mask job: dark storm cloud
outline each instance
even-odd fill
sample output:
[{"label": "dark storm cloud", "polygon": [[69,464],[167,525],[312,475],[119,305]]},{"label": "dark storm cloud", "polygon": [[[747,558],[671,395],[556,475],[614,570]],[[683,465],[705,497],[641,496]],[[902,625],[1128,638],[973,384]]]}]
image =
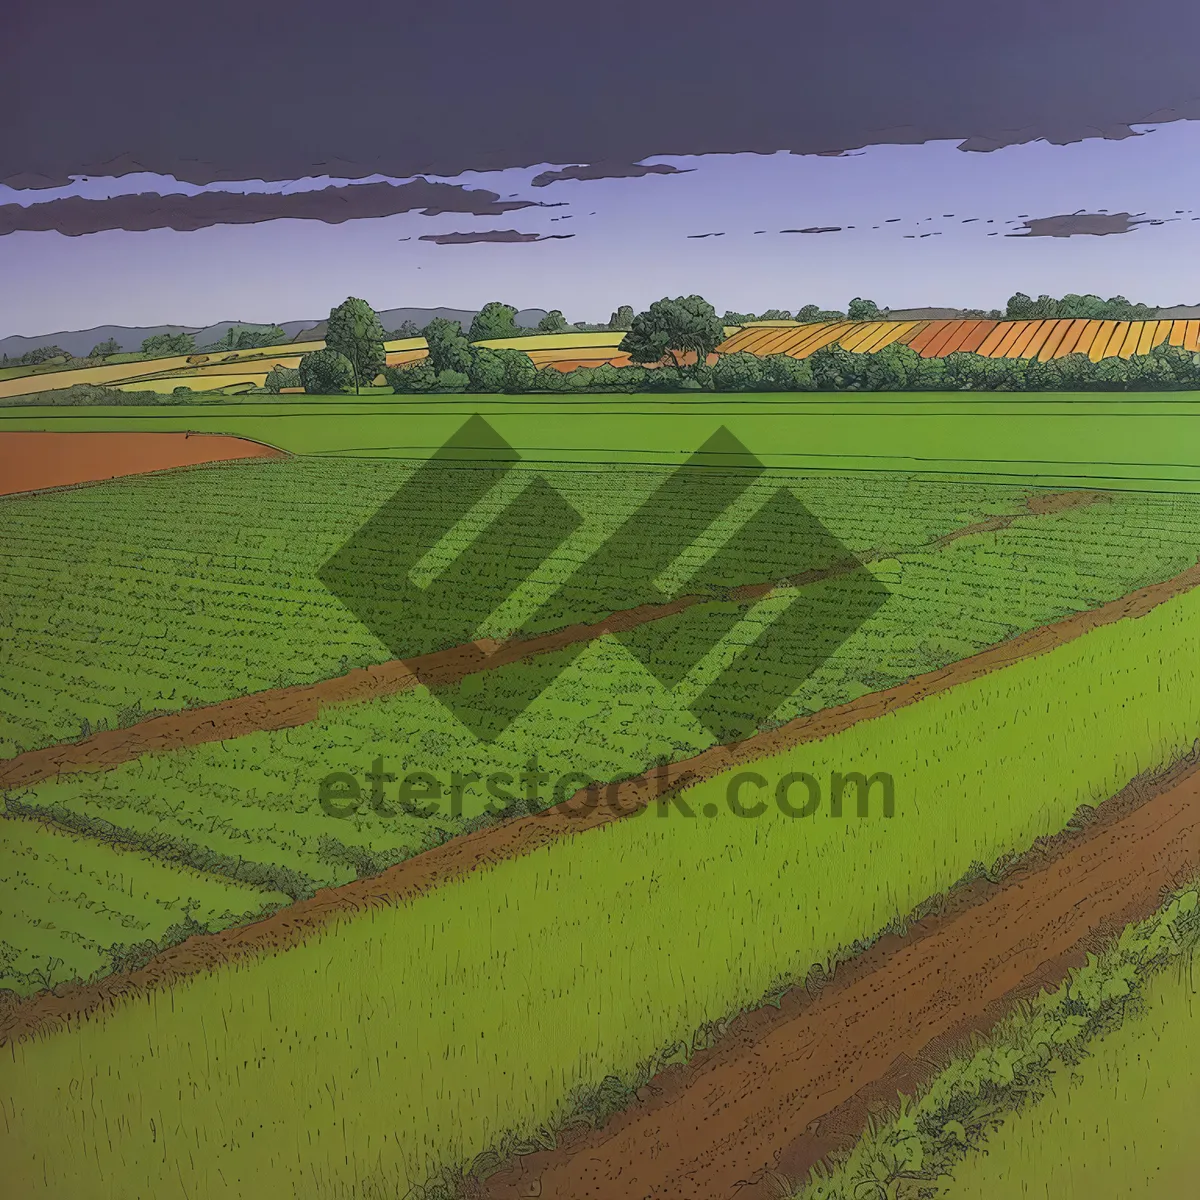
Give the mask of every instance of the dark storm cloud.
[{"label": "dark storm cloud", "polygon": [[201,21],[190,7],[153,0],[124,0],[120,6],[67,4],[67,0],[7,0],[0,50],[0,180],[61,185],[69,173],[98,174],[114,159],[198,184],[231,179],[361,178],[376,173],[397,177],[561,163],[636,163],[653,156],[739,151],[833,153],[879,142],[954,139],[981,150],[1039,136],[1058,141],[1128,134],[1129,126],[1200,115],[1194,56],[1200,37],[1200,6],[1192,0],[1142,0],[1136,7],[1094,0],[1010,0],[1000,7],[951,0],[861,0],[855,5],[780,4],[778,0],[745,0],[735,8],[686,0],[608,0],[603,9],[543,0],[505,6],[489,0],[423,5],[367,0],[332,16],[324,0],[258,0],[250,20],[244,0],[206,0]]},{"label": "dark storm cloud", "polygon": [[550,240],[562,240],[573,238],[575,234],[556,234],[542,235],[508,229],[467,232],[454,232],[443,234],[422,235],[419,240],[430,242],[440,245],[456,245],[488,242],[495,243],[526,243]]},{"label": "dark storm cloud", "polygon": [[1160,225],[1164,221],[1122,212],[1118,213],[1075,213],[1026,220],[1019,231],[1006,234],[1007,237],[1067,237],[1083,235],[1101,236],[1128,233],[1141,224]]},{"label": "dark storm cloud", "polygon": [[669,164],[629,164],[595,163],[584,165],[577,165],[539,173],[532,181],[533,187],[544,187],[556,182],[568,180],[590,180],[639,178],[654,174],[664,175],[685,173],[692,168],[681,169]]},{"label": "dark storm cloud", "polygon": [[357,184],[284,194],[209,192],[189,196],[148,193],[116,196],[108,199],[61,198],[25,206],[14,204],[0,205],[0,236],[19,231],[56,230],[71,237],[115,229],[138,231],[163,228],[191,231],[216,225],[245,224],[286,218],[312,220],[335,224],[356,219],[380,217],[418,210],[429,217],[450,213],[490,216],[537,206],[533,201],[501,201],[495,192],[418,180],[404,184]]}]

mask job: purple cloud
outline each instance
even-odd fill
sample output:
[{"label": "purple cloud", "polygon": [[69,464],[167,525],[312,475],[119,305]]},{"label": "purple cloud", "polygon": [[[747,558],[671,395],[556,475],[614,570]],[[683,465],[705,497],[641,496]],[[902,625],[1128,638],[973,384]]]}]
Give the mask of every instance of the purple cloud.
[{"label": "purple cloud", "polygon": [[0,236],[19,231],[55,230],[70,237],[110,230],[141,231],[164,228],[180,231],[192,231],[212,226],[249,224],[282,219],[316,220],[329,224],[417,211],[431,217],[449,213],[491,216],[542,205],[530,200],[503,200],[493,191],[419,179],[403,184],[357,184],[281,194],[266,193],[208,192],[192,195],[143,193],[100,199],[66,197],[24,206],[16,204],[0,205]]}]

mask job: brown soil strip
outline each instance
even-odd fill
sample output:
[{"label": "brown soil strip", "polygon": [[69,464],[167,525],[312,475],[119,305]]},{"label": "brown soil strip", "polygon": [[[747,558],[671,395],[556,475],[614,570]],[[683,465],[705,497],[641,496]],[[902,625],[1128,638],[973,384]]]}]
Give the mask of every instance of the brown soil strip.
[{"label": "brown soil strip", "polygon": [[[713,601],[713,596],[688,595],[664,604],[648,604],[611,614],[599,622],[576,624],[547,634],[506,642],[483,640],[404,660],[394,660],[314,683],[267,690],[173,713],[149,717],[131,726],[96,732],[81,740],[24,752],[0,763],[0,788],[16,790],[65,773],[105,770],[150,753],[164,752],[260,732],[293,728],[316,720],[326,706],[377,699],[418,686],[449,687],[476,672],[497,668],[670,617],[696,605]],[[1026,512],[994,517],[954,530],[921,548],[939,549],[964,536],[1005,529],[1019,516],[1046,515],[1063,509],[1109,501],[1110,497],[1097,491],[1039,494],[1027,500]],[[746,585],[729,590],[722,598],[743,604],[759,599],[781,586],[801,586],[853,569],[856,564],[844,564],[787,579]],[[868,561],[892,554],[887,551],[864,558]]]},{"label": "brown soil strip", "polygon": [[870,1114],[886,1110],[897,1095],[932,1077],[970,1034],[989,1029],[1018,998],[1058,984],[1068,971],[1127,924],[1147,917],[1160,905],[1163,892],[1182,883],[1200,867],[1200,774],[1194,757],[1162,781],[1139,780],[1101,808],[1095,823],[1041,842],[996,884],[983,881],[955,890],[939,913],[911,926],[906,936],[888,936],[836,972],[815,994],[800,987],[784,996],[781,1006],[761,1009],[741,1017],[717,1046],[656,1077],[631,1108],[615,1115],[602,1130],[578,1132],[556,1150],[527,1156],[469,1190],[473,1200],[515,1200],[532,1196],[637,1200],[775,1200],[831,1152],[852,1144]]},{"label": "brown soil strip", "polygon": [[286,452],[249,439],[225,435],[142,432],[68,432],[13,431],[0,433],[0,496],[80,484],[195,465],[250,458],[287,458]]},{"label": "brown soil strip", "polygon": [[80,986],[59,988],[19,1002],[0,1015],[0,1043],[97,1010],[120,999],[254,954],[273,953],[300,942],[332,920],[375,905],[400,902],[488,864],[524,855],[560,837],[577,834],[627,816],[677,789],[749,762],[836,734],[862,721],[873,719],[1030,657],[1047,652],[1101,626],[1142,616],[1166,601],[1200,584],[1200,563],[1177,576],[1091,610],[1072,615],[897,686],[787,723],[728,746],[717,746],[691,758],[659,767],[635,778],[602,788],[582,788],[571,799],[536,814],[478,830],[407,860],[376,876],[323,890],[260,921],[213,934],[198,935],[156,956],[143,969]]}]

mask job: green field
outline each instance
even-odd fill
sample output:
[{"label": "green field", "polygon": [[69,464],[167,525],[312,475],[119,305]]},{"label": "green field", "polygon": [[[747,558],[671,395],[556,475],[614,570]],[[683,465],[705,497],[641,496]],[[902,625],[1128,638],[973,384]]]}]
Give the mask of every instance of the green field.
[{"label": "green field", "polygon": [[1200,489],[1200,402],[1191,393],[1087,394],[965,398],[958,392],[913,399],[911,393],[810,398],[781,394],[696,399],[674,396],[592,396],[570,401],[532,397],[447,396],[440,399],[379,397],[366,402],[353,397],[259,400],[151,411],[135,408],[92,410],[19,407],[0,409],[0,429],[159,429],[239,434],[303,454],[422,455],[442,446],[469,413],[481,412],[527,459],[561,463],[680,462],[724,423],[768,465],[805,470],[916,472],[960,478],[991,478],[1063,486],[1081,483],[1188,490]]},{"label": "green field", "polygon": [[[323,562],[413,474],[413,465],[395,460],[299,460],[232,464],[27,497],[0,498],[0,609],[12,634],[0,648],[0,756],[78,736],[84,729],[127,724],[149,711],[172,710],[272,687],[313,681],[395,656],[316,577]],[[582,561],[670,476],[668,468],[543,472],[584,520],[561,544],[551,546],[523,508],[455,569],[456,605],[397,632],[405,655],[464,641],[457,620],[461,606],[529,579],[480,633],[500,633],[536,613],[535,629],[557,628],[657,597],[625,581],[623,561],[611,562],[571,583]],[[724,518],[727,526],[785,486],[855,552],[912,548],[991,514],[1020,511],[1026,490],[916,482],[900,477],[795,476],[779,473],[763,477]],[[794,551],[777,520],[741,533],[732,552],[698,565],[688,587],[700,590],[785,576]],[[437,536],[462,486],[440,478],[418,487],[388,519],[386,533],[397,540]],[[1181,560],[1169,543],[1193,544],[1191,500],[1155,507],[1163,538],[1138,559],[1146,573]],[[390,558],[385,554],[363,568],[363,589],[389,587]],[[688,519],[694,497],[677,496],[662,504],[658,523]],[[1114,520],[1141,525],[1140,500],[1127,500],[1137,511]]]},{"label": "green field", "polygon": [[[824,478],[797,489],[858,546],[883,546],[893,555],[887,599],[804,679],[778,669],[783,686],[773,696],[763,675],[801,659],[808,630],[830,620],[849,597],[827,583],[778,589],[773,597],[746,608],[716,601],[632,631],[487,672],[436,698],[422,687],[379,700],[336,707],[297,729],[255,733],[166,755],[146,756],[113,770],[48,781],[11,798],[73,824],[104,820],[148,846],[152,837],[169,838],[169,852],[223,871],[257,866],[261,878],[296,896],[369,873],[464,831],[494,804],[481,778],[463,784],[458,810],[427,818],[364,808],[349,818],[332,820],[318,805],[319,780],[338,770],[362,776],[377,755],[408,770],[440,771],[449,762],[461,773],[520,772],[535,750],[539,765],[556,780],[572,770],[598,780],[620,778],[803,713],[815,712],[947,664],[1021,632],[1176,574],[1200,558],[1200,514],[1194,501],[1123,493],[1110,502],[1015,521],[1007,530],[960,538],[941,549],[898,550],[891,538],[926,542],[936,528],[956,525],[992,503],[1015,499],[920,485],[921,506],[904,507],[905,485],[862,487]],[[140,665],[145,643],[120,647],[115,616],[99,640],[81,631],[78,653],[94,655],[92,641],[121,648],[113,679],[149,709],[165,701],[146,692]],[[264,602],[240,610],[246,650],[273,648],[267,629],[279,609]],[[207,591],[203,611],[212,624],[206,641],[187,640],[178,649],[183,666],[199,646],[231,641],[219,624],[229,617]],[[567,589],[550,625],[593,614]],[[66,687],[43,692],[47,714],[81,698]],[[733,564],[738,573],[771,575],[751,540],[749,557]],[[323,638],[337,651],[337,632],[310,622],[312,646]],[[603,582],[589,577],[591,603],[606,612]],[[743,718],[740,705],[756,692],[770,703]],[[478,722],[465,727],[454,705],[468,703]],[[760,637],[767,641],[750,660],[737,651]],[[727,582],[709,561],[703,584]],[[33,720],[34,710],[14,707],[12,722]],[[492,740],[477,740],[478,727],[495,722]],[[121,559],[109,548],[102,561],[119,569]],[[131,589],[101,573],[102,587]],[[38,651],[44,662],[59,646],[48,642]],[[212,679],[232,690],[236,674]],[[61,498],[74,501],[96,493],[94,488]],[[336,618],[330,603],[310,610]],[[296,637],[298,650],[312,656],[310,644]],[[178,628],[190,630],[188,608]],[[556,799],[547,786],[539,803]]]},{"label": "green field", "polygon": [[182,933],[200,928],[219,929],[243,922],[289,901],[287,897],[179,867],[136,852],[115,850],[110,846],[49,828],[37,821],[0,818],[0,988],[26,994],[54,985],[64,978],[87,978],[123,965],[114,952],[145,943],[178,940],[171,927]]},{"label": "green field", "polygon": [[[492,866],[402,904],[343,919],[292,951],[215,970],[11,1049],[0,1068],[10,1183],[20,1195],[381,1195],[404,1191],[446,1166],[471,1160],[509,1129],[528,1133],[565,1112],[575,1091],[681,1040],[881,929],[970,870],[1061,829],[1080,804],[1095,804],[1152,764],[1168,762],[1194,741],[1200,685],[1191,660],[1200,593],[1192,590],[1138,619],[1098,629],[1062,647],[755,766],[770,779],[801,769],[823,780],[836,770],[890,770],[895,780],[896,815],[795,820],[770,809],[758,820],[738,819],[724,807],[726,780],[709,781],[683,794],[698,813],[712,802],[714,818],[688,820],[672,804]],[[62,1155],[62,1142],[89,1147],[86,1158]],[[133,1104],[140,1119],[113,1124]],[[79,1088],[90,1104],[63,1104]]]},{"label": "green field", "polygon": [[860,1200],[862,1196],[1047,1197],[1090,1195],[1113,1198],[1191,1194],[1185,1183],[1200,1163],[1190,1132],[1200,1095],[1196,977],[1200,919],[1200,891],[1195,881],[1166,893],[1158,909],[1091,954],[1060,983],[1018,1003],[988,1033],[974,1036],[914,1095],[901,1094],[887,1117],[871,1121],[855,1145],[817,1166],[795,1195],[800,1200]]},{"label": "green field", "polygon": [[1091,1200],[1129,1200],[1136,1197],[1182,1197],[1195,1193],[1200,1174],[1200,1151],[1195,1136],[1200,1107],[1200,999],[1193,980],[1174,971],[1158,976],[1147,989],[1146,1011],[1100,1041],[1086,1060],[1073,1068],[1059,1067],[1049,1096],[1006,1121],[1002,1129],[987,1139],[986,1154],[970,1155],[941,1194],[953,1200],[1021,1200],[1087,1197]]}]

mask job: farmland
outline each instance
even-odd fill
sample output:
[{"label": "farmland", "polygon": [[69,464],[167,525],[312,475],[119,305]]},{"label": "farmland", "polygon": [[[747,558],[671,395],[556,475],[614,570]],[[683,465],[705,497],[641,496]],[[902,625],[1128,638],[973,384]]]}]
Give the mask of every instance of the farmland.
[{"label": "farmland", "polygon": [[[574,771],[595,779],[622,778],[664,759],[685,757],[746,729],[736,725],[739,703],[705,701],[706,687],[719,678],[721,696],[744,698],[755,692],[755,673],[778,668],[799,653],[787,617],[775,621],[773,638],[750,666],[725,646],[687,686],[670,687],[730,625],[729,605],[709,604],[635,630],[487,672],[470,683],[472,711],[504,731],[493,741],[481,743],[447,706],[420,687],[370,703],[339,706],[300,728],[257,733],[164,756],[148,756],[106,773],[71,775],[19,793],[20,805],[57,814],[60,821],[101,820],[142,840],[155,833],[192,848],[193,862],[214,855],[288,875],[301,894],[376,870],[471,828],[493,804],[482,780],[493,771],[519,776],[532,754],[552,780]],[[897,552],[898,577],[887,600],[807,679],[782,672],[788,690],[763,717],[778,721],[828,708],[954,661],[1019,632],[1173,574],[1200,557],[1200,519],[1187,505],[1126,499],[1049,516],[1020,518],[1006,531],[964,537],[942,548]],[[338,770],[361,776],[376,755],[392,768],[439,773],[444,762],[480,777],[462,786],[458,811],[425,818],[364,806],[350,818],[332,821],[318,803],[319,779]],[[746,613],[752,642],[771,609],[803,594],[805,628],[811,628],[823,605],[845,605],[846,593],[812,586],[782,590]],[[1133,532],[1144,524],[1159,529],[1157,546]]]},{"label": "farmland", "polygon": [[1200,482],[1197,430],[1200,408],[1193,394],[1125,393],[1102,396],[973,397],[957,393],[914,400],[910,394],[825,397],[772,394],[698,399],[656,396],[581,397],[575,400],[478,396],[286,398],[264,403],[255,398],[154,410],[122,408],[99,411],[23,408],[0,410],[0,430],[187,430],[236,434],[299,454],[420,457],[440,448],[471,413],[480,413],[528,460],[551,465],[668,464],[681,462],[720,425],[726,426],[770,467],[806,471],[910,473],[923,478],[1011,482],[1034,486],[1119,486],[1178,491],[1195,490]]},{"label": "farmland", "polygon": [[1093,362],[1112,356],[1124,358],[1144,354],[1161,345],[1177,346],[1192,352],[1200,351],[1200,320],[1167,320],[1131,321],[1056,318],[1039,320],[985,320],[848,321],[777,325],[748,325],[725,340],[718,349],[720,353],[786,354],[802,359],[834,343],[853,353],[874,353],[894,343],[909,346],[924,357],[942,357],[962,352],[997,358],[1027,358],[1048,361],[1075,353],[1086,354]]},{"label": "farmland", "polygon": [[[738,821],[720,805],[713,820],[629,818],[482,870],[401,904],[350,915],[287,952],[203,974],[12,1048],[0,1069],[15,1186],[29,1195],[88,1187],[103,1195],[135,1187],[159,1196],[179,1194],[175,1163],[194,1163],[191,1185],[215,1196],[254,1187],[301,1193],[405,1188],[484,1150],[509,1129],[528,1133],[565,1111],[575,1088],[621,1072],[769,991],[880,929],[969,870],[1060,829],[1080,803],[1097,803],[1148,764],[1168,761],[1193,741],[1197,686],[1188,651],[1200,606],[1194,589],[1132,621],[1104,626],[1050,651],[758,765],[770,775],[804,769],[821,778],[849,765],[892,770],[897,818],[794,823],[781,815]],[[146,1126],[130,1127],[113,1144],[96,1127],[92,1112],[118,1112],[133,1087],[155,1129],[172,1131],[166,1156]],[[724,796],[725,781],[713,779],[683,794],[697,809]],[[76,1080],[96,1104],[61,1109],[53,1098]],[[53,1151],[62,1135],[94,1149],[86,1165]],[[208,1081],[204,1089],[180,1089],[181,1063]],[[832,899],[824,885],[835,862],[839,888]]]},{"label": "farmland", "polygon": [[117,952],[146,943],[178,940],[171,935],[171,927],[217,929],[240,923],[287,903],[287,896],[182,868],[134,851],[114,851],[110,846],[47,827],[40,822],[7,820],[0,838],[0,911],[5,919],[0,940],[0,987],[22,994],[55,985],[61,977],[88,976],[126,965]]},{"label": "farmland", "polygon": [[1195,1135],[1196,1098],[1200,1095],[1200,1030],[1196,995],[1188,975],[1172,971],[1153,980],[1143,1012],[1101,1041],[1083,1063],[1055,1071],[1049,1096],[1012,1118],[986,1142],[986,1155],[973,1155],[957,1169],[944,1195],[957,1200],[1013,1200],[1030,1195],[1187,1195],[1200,1172]]},{"label": "farmland", "polygon": [[[307,682],[394,656],[315,577],[322,563],[414,473],[410,462],[331,459],[245,463],[0,502],[6,567],[0,589],[12,628],[22,636],[5,643],[4,754],[77,735],[83,724],[112,723],[121,710],[170,710],[271,687]],[[916,546],[991,514],[1020,510],[1023,492],[1005,487],[967,489],[883,477],[863,483],[834,476],[802,480],[798,494],[852,550]],[[665,469],[617,472],[556,471],[547,476],[587,521],[543,566],[524,600],[530,611],[558,584],[669,475]],[[651,597],[629,594],[616,577],[573,586],[541,619],[541,630],[593,618]],[[763,530],[719,583],[760,581],[782,564]],[[394,518],[418,531],[439,529],[444,507],[434,480]],[[452,645],[455,638],[437,626],[447,615],[429,614],[430,628],[410,631],[406,654]],[[506,545],[499,545],[481,571],[513,573]],[[767,475],[753,494],[767,495],[792,476]],[[47,611],[47,596],[63,598]],[[503,631],[503,622],[481,632]]]},{"label": "farmland", "polygon": [[[0,772],[6,772],[0,861],[0,990],[0,1029],[16,1030],[0,1068],[0,1110],[23,1194],[403,1195],[412,1187],[549,1143],[571,1113],[593,1114],[723,1031],[725,1019],[844,959],[959,882],[1063,830],[1144,771],[1176,761],[1197,740],[1193,632],[1200,617],[1200,468],[1192,393],[988,395],[391,396],[245,398],[163,407],[0,409],[0,430],[196,431],[247,436],[294,454],[0,499],[0,609],[11,634],[0,651]],[[895,815],[857,815],[733,820],[726,761],[749,761],[761,777],[885,772],[894,783]],[[593,780],[632,796],[657,766],[677,780],[701,763],[700,780],[641,817],[590,823],[535,816]],[[274,358],[157,366],[131,388],[251,384]],[[80,1105],[58,1118],[89,1158],[55,1155],[47,1130],[66,1089],[84,1089],[101,1113],[122,1113],[137,1090],[141,1115],[111,1135]],[[722,426],[755,450],[767,469],[754,480],[717,452],[688,486],[677,469]],[[513,340],[543,368],[610,353],[607,334]],[[509,473],[468,435],[431,474],[427,461],[475,412],[523,458]],[[1182,592],[1135,617],[1088,626],[1094,610],[1166,579]],[[1069,331],[1009,321],[993,352],[1053,354]],[[407,808],[391,774],[442,781],[433,814]],[[1026,632],[1079,619],[1085,632],[1026,658]],[[868,567],[843,586],[838,553],[805,524],[809,512]],[[921,355],[953,352],[945,329],[907,339]],[[356,780],[353,803],[327,805],[323,779]],[[401,672],[426,656],[459,654],[445,675]],[[491,639],[547,638],[491,663]],[[886,342],[858,322],[853,347]],[[786,341],[796,325],[743,331]],[[1138,355],[1156,327],[1120,343]],[[181,1063],[206,1090],[181,1089]],[[424,350],[389,346],[390,364]]]}]

